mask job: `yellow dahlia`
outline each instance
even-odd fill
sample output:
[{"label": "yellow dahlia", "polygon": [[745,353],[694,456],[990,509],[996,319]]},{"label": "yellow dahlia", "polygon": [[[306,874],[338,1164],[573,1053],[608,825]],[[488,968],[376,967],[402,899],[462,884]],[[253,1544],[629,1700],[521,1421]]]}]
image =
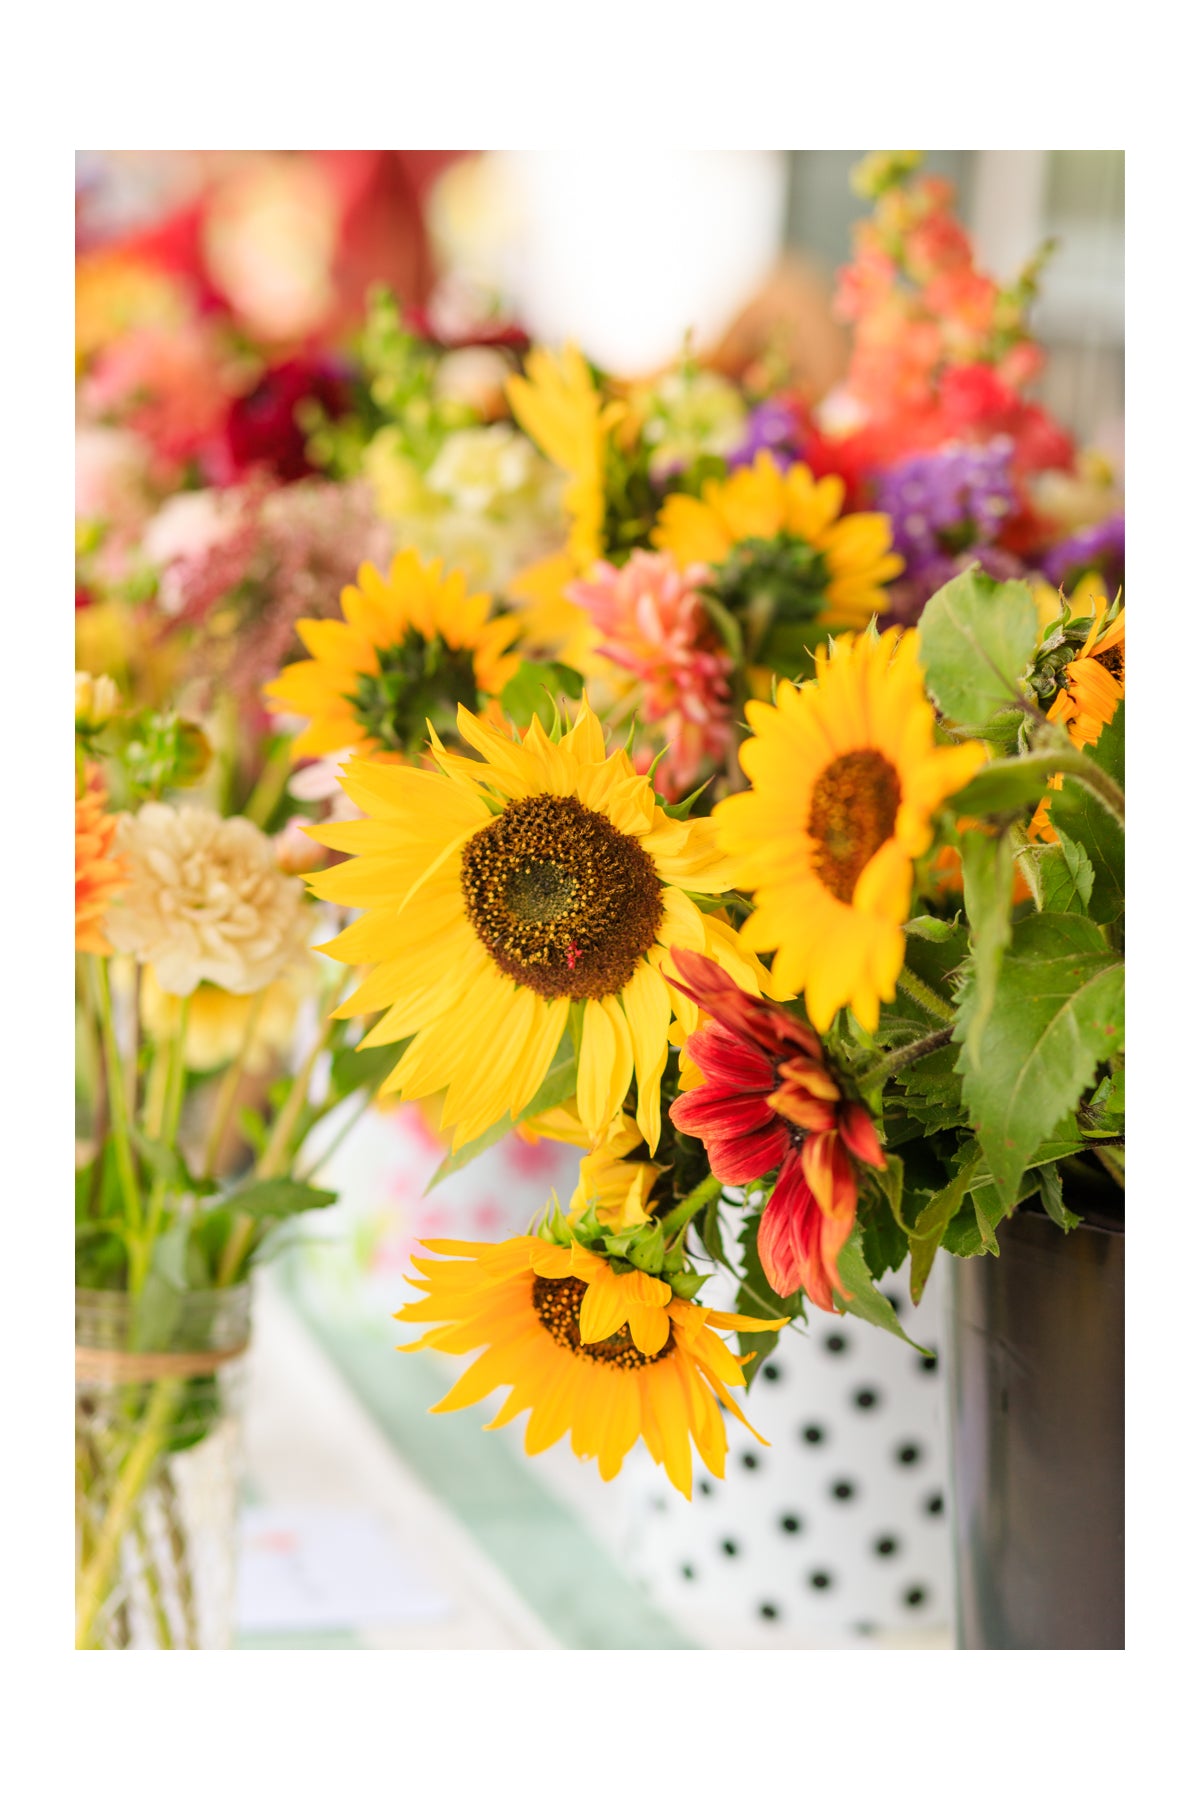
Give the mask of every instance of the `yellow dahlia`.
[{"label": "yellow dahlia", "polygon": [[715,1330],[777,1331],[779,1323],[721,1313],[675,1296],[666,1282],[637,1271],[622,1274],[575,1242],[568,1247],[526,1235],[498,1245],[432,1240],[422,1247],[454,1261],[414,1258],[420,1276],[409,1278],[424,1296],[402,1308],[396,1318],[432,1326],[409,1350],[433,1348],[453,1354],[482,1352],[432,1412],[449,1411],[472,1405],[503,1386],[512,1389],[487,1429],[497,1428],[529,1409],[524,1448],[533,1456],[571,1433],[571,1449],[582,1459],[598,1458],[599,1473],[606,1482],[616,1475],[639,1436],[678,1490],[691,1499],[693,1441],[709,1471],[722,1478],[727,1448],[721,1405],[753,1432],[729,1390],[744,1385],[742,1367]]},{"label": "yellow dahlia", "polygon": [[129,866],[113,846],[119,817],[105,811],[105,793],[99,770],[90,768],[83,791],[75,797],[75,946],[78,951],[108,956],[112,948],[102,927],[102,921],[113,898],[128,885]]},{"label": "yellow dahlia", "polygon": [[460,707],[457,730],[482,761],[446,752],[434,737],[436,772],[352,758],[340,781],[366,818],[311,828],[311,836],[351,859],[310,878],[312,890],[328,901],[366,911],[324,949],[339,962],[377,964],[339,1016],[388,1009],[363,1041],[367,1047],[412,1039],[382,1087],[410,1100],[445,1090],[442,1123],[455,1126],[455,1147],[533,1101],[573,1014],[579,1049],[577,1109],[593,1143],[620,1110],[636,1072],[639,1126],[653,1150],[660,1134],[659,1093],[672,1008],[694,1029],[694,1006],[664,979],[674,944],[707,950],[741,985],[758,992],[762,970],[725,925],[702,912],[688,895],[722,893],[731,884],[711,820],[674,820],[656,805],[652,786],[621,750],[606,757],[602,728],[585,699],[573,727],[555,744],[536,719],[517,742]]},{"label": "yellow dahlia", "polygon": [[544,348],[534,348],[527,357],[524,376],[512,376],[505,388],[515,419],[549,459],[570,477],[563,499],[571,519],[569,547],[578,572],[584,572],[603,551],[604,471],[608,435],[628,410],[623,401],[605,403],[577,346],[569,342],[557,356]]},{"label": "yellow dahlia", "polygon": [[519,658],[508,652],[519,627],[513,618],[490,618],[491,601],[486,594],[467,595],[465,576],[457,570],[444,575],[439,559],[424,563],[413,550],[396,555],[386,578],[368,562],[358,570],[358,584],[342,589],[343,620],[299,620],[296,628],[312,658],[290,664],[263,690],[273,711],[303,715],[311,721],[292,743],[294,757],[317,756],[347,748],[416,755],[425,745],[427,719],[449,728],[459,702],[475,706],[484,698],[497,695],[518,668]]},{"label": "yellow dahlia", "polygon": [[880,999],[891,1000],[904,956],[903,930],[912,890],[913,861],[931,842],[930,816],[946,797],[966,783],[987,756],[978,742],[943,749],[934,742],[934,711],[924,693],[916,635],[893,628],[876,639],[869,632],[816,651],[816,680],[801,687],[781,683],[775,705],[749,701],[746,715],[753,734],[739,753],[751,790],[730,796],[714,810],[721,845],[735,859],[739,884],[754,891],[756,907],[741,930],[744,943],[755,951],[776,950],[773,975],[785,990],[804,993],[809,1018],[818,1030],[827,1030],[838,1008],[848,1003],[866,1030],[877,1028]]},{"label": "yellow dahlia", "polygon": [[804,463],[782,470],[768,451],[761,451],[751,467],[703,484],[700,498],[678,493],[667,498],[651,540],[683,567],[699,561],[724,570],[725,598],[752,610],[757,593],[766,587],[779,595],[782,619],[814,621],[827,629],[860,628],[889,605],[884,585],[903,570],[903,560],[891,550],[891,520],[883,513],[841,514],[846,489],[840,477],[829,475],[818,480]]}]

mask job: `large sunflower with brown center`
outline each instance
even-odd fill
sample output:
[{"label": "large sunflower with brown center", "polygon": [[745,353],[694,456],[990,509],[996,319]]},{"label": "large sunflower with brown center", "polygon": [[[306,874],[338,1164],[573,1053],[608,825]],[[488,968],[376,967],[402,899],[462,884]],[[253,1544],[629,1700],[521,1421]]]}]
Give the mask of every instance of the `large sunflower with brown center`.
[{"label": "large sunflower with brown center", "polygon": [[570,1432],[572,1450],[583,1459],[597,1458],[601,1478],[611,1480],[640,1436],[679,1492],[691,1499],[693,1441],[709,1471],[722,1478],[728,1444],[718,1401],[753,1432],[729,1390],[745,1385],[742,1367],[715,1330],[775,1331],[781,1323],[719,1312],[675,1296],[666,1282],[635,1270],[623,1274],[576,1242],[567,1246],[526,1235],[497,1245],[437,1240],[423,1245],[438,1257],[413,1259],[419,1275],[409,1279],[424,1297],[403,1307],[396,1318],[432,1326],[409,1350],[434,1348],[453,1354],[482,1352],[432,1412],[451,1411],[474,1404],[502,1386],[512,1389],[487,1429],[497,1428],[529,1409],[524,1449],[536,1455]]},{"label": "large sunflower with brown center", "polygon": [[755,951],[776,950],[773,975],[782,991],[803,992],[809,1017],[819,1032],[828,1029],[838,1008],[848,1003],[866,1030],[877,1028],[880,1000],[891,1000],[904,958],[903,926],[911,898],[914,859],[932,842],[931,816],[944,799],[968,781],[988,754],[978,742],[943,748],[934,743],[934,711],[924,693],[916,635],[892,629],[875,638],[869,632],[816,651],[817,679],[801,687],[780,683],[775,705],[749,701],[746,715],[754,735],[742,747],[739,758],[752,788],[723,800],[714,811],[721,846],[735,859],[740,885],[754,890],[756,907],[742,928],[742,941]]},{"label": "large sunflower with brown center", "polygon": [[349,748],[415,757],[425,745],[427,720],[449,731],[460,702],[475,707],[487,696],[497,696],[518,667],[519,658],[509,652],[520,625],[514,617],[491,617],[491,600],[484,593],[468,595],[466,578],[459,570],[444,574],[439,559],[425,563],[411,549],[396,555],[386,576],[369,563],[358,569],[358,584],[345,587],[340,598],[345,621],[301,619],[295,628],[312,658],[291,663],[263,690],[272,711],[300,715],[310,720],[292,743],[295,757],[319,756]]},{"label": "large sunflower with brown center", "polygon": [[460,707],[457,731],[481,760],[446,752],[435,736],[432,753],[438,773],[352,758],[341,783],[366,819],[311,829],[316,840],[352,859],[310,879],[321,898],[366,911],[324,949],[339,961],[377,965],[341,1010],[343,1017],[387,1008],[363,1044],[409,1043],[382,1088],[408,1099],[444,1092],[442,1124],[454,1127],[455,1148],[530,1105],[570,1024],[578,1042],[577,1105],[584,1127],[596,1143],[620,1108],[636,1073],[639,1125],[652,1150],[660,1137],[659,1095],[672,1008],[690,1030],[699,1020],[693,1003],[668,985],[664,972],[675,944],[703,950],[753,992],[764,973],[727,926],[702,912],[688,894],[719,894],[729,887],[729,865],[717,848],[712,820],[672,820],[622,750],[606,756],[602,729],[585,700],[573,727],[554,743],[536,719],[517,742]]}]

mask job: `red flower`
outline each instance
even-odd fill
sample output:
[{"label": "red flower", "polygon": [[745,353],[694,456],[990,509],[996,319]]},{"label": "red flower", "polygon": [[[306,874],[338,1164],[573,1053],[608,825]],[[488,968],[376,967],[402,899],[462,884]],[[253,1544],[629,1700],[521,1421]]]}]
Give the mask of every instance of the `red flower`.
[{"label": "red flower", "polygon": [[316,398],[327,413],[336,415],[347,407],[347,385],[335,368],[323,358],[294,357],[269,367],[252,389],[232,402],[225,420],[221,442],[214,449],[212,473],[222,482],[237,482],[250,468],[265,467],[285,482],[301,479],[316,471],[307,454],[306,437],[296,418],[296,408],[303,399]]},{"label": "red flower", "polygon": [[735,1186],[778,1170],[775,1189],[760,1222],[757,1251],[772,1289],[786,1297],[801,1288],[817,1306],[832,1312],[834,1287],[842,1292],[836,1260],[854,1225],[858,1185],[850,1156],[879,1168],[885,1157],[867,1110],[844,1095],[813,1031],[775,1003],[744,993],[722,969],[694,952],[675,948],[672,959],[685,980],[672,982],[711,1017],[687,1042],[688,1053],[706,1078],[702,1086],[680,1095],[669,1110],[674,1125],[703,1140],[713,1175]]}]

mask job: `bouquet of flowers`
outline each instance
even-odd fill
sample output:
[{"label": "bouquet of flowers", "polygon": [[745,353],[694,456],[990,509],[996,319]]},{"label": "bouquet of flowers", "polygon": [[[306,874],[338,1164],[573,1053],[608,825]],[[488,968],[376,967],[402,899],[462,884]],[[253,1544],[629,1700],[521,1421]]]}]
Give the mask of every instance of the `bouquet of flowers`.
[{"label": "bouquet of flowers", "polygon": [[[727,1421],[784,1327],[816,1310],[849,1311],[903,1336],[878,1281],[906,1263],[919,1296],[939,1247],[963,1257],[997,1252],[997,1229],[1019,1204],[1040,1204],[1063,1230],[1121,1186],[1123,1162],[1123,528],[1115,483],[1026,394],[1041,358],[1027,323],[1038,259],[1005,289],[978,271],[946,190],[906,156],[870,159],[859,178],[876,203],[840,292],[855,344],[844,389],[822,400],[783,388],[766,358],[735,383],[686,353],[658,377],[631,383],[495,325],[447,342],[377,291],[358,339],[275,366],[226,333],[229,374],[219,421],[147,402],[165,366],[115,389],[89,349],[82,407],[120,479],[78,525],[82,667],[124,677],[132,715],[109,759],[137,812],[115,834],[97,789],[81,779],[91,925],[146,966],[128,1020],[142,1016],[151,975],[173,1012],[164,1048],[119,1051],[102,952],[90,942],[88,985],[110,1097],[85,1188],[118,1286],[182,1264],[198,1286],[233,1280],[262,1234],[263,1194],[290,1190],[305,1129],[349,1085],[439,1107],[449,1174],[512,1130],[581,1146],[579,1184],[510,1242],[427,1244],[401,1317],[429,1328],[414,1345],[475,1357],[441,1408],[508,1389],[494,1424],[528,1412],[528,1452],[564,1438],[609,1480],[639,1438],[679,1490],[691,1494],[693,1445],[714,1476],[724,1473]],[[273,827],[339,929],[321,948],[346,984],[318,1001],[339,1078],[317,1103],[307,1063],[259,1128],[238,1112],[256,1167],[230,1190],[211,1156],[179,1166],[190,1087],[185,1000],[205,981],[240,999],[270,990],[300,899],[279,900],[274,937],[248,921],[231,962],[158,956],[187,912],[177,880],[211,880],[187,809],[164,807],[163,735],[188,740],[166,696],[213,737],[214,834],[236,833],[270,893],[259,826]],[[259,905],[221,877],[221,897],[195,894],[197,943],[221,932],[208,909]],[[110,892],[140,869],[159,897],[127,892],[99,922]],[[236,1112],[227,1060],[209,1131]],[[728,1311],[703,1298],[718,1268],[737,1294]],[[229,454],[231,405],[260,424]]]}]

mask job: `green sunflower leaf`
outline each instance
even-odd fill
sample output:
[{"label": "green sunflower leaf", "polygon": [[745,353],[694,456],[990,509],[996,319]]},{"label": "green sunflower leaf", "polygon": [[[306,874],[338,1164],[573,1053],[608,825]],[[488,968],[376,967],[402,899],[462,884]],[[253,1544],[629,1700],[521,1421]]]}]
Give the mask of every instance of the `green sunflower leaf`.
[{"label": "green sunflower leaf", "polygon": [[1045,769],[1030,768],[1028,758],[1014,757],[999,760],[986,765],[968,784],[949,797],[946,805],[959,816],[976,818],[1011,813],[1035,804],[1047,794]]},{"label": "green sunflower leaf", "polygon": [[1003,832],[993,837],[981,831],[965,831],[961,836],[965,911],[969,922],[974,976],[974,1003],[966,1043],[968,1059],[977,1066],[983,1033],[993,1005],[1002,962],[1012,934],[1013,853],[1010,832]]},{"label": "green sunflower leaf", "polygon": [[1060,832],[1058,845],[1044,847],[1044,854],[1039,856],[1037,866],[1039,910],[1052,913],[1073,913],[1086,915],[1094,887],[1095,871],[1082,848]]},{"label": "green sunflower leaf", "polygon": [[525,731],[536,715],[547,732],[552,730],[562,697],[578,701],[583,691],[583,677],[573,668],[555,661],[539,662],[523,660],[516,673],[503,688],[500,699],[506,717]]},{"label": "green sunflower leaf", "polygon": [[838,1271],[844,1294],[835,1296],[839,1311],[851,1314],[892,1333],[927,1357],[933,1353],[912,1341],[902,1328],[891,1304],[874,1285],[864,1255],[862,1225],[857,1225],[839,1254]]},{"label": "green sunflower leaf", "polygon": [[911,1236],[910,1293],[914,1304],[918,1304],[922,1296],[937,1253],[950,1223],[962,1205],[971,1181],[979,1166],[981,1153],[977,1144],[969,1144],[960,1167],[946,1186],[931,1197],[916,1219]]},{"label": "green sunflower leaf", "polygon": [[919,624],[920,658],[928,687],[944,716],[965,727],[987,724],[994,714],[1011,707],[1038,643],[1037,609],[1030,588],[1023,582],[997,583],[975,566],[948,582],[925,606]]},{"label": "green sunflower leaf", "polygon": [[1009,1206],[1017,1199],[1022,1175],[1039,1145],[1071,1115],[1098,1065],[1123,1048],[1124,969],[1094,922],[1077,916],[1039,913],[1018,922],[995,989],[994,1002],[978,1041],[979,1055],[973,1060],[967,1047],[978,1000],[978,981],[973,971],[965,988],[953,1039],[965,1045],[957,1066],[964,1078],[963,1095],[1002,1202]]},{"label": "green sunflower leaf", "polygon": [[[1065,780],[1061,789],[1050,796],[1049,819],[1060,835],[1066,835],[1084,853],[1093,871],[1093,883],[1088,899],[1088,916],[1103,924],[1115,923],[1124,913],[1124,880],[1125,846],[1123,829],[1090,789],[1076,781]],[[1112,722],[1102,730],[1098,744],[1083,753],[1119,784],[1124,781],[1124,705],[1122,701]]]}]

